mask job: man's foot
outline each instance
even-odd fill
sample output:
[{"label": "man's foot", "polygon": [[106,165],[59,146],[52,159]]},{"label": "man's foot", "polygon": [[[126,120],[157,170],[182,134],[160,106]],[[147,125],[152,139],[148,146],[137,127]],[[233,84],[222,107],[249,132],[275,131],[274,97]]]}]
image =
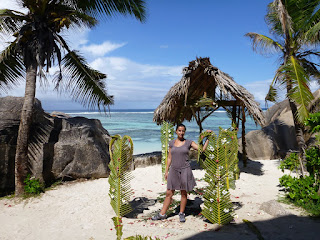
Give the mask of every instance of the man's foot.
[{"label": "man's foot", "polygon": [[185,222],[186,221],[185,218],[185,213],[181,213],[180,211],[179,216],[180,222]]},{"label": "man's foot", "polygon": [[162,220],[167,218],[167,215],[165,214],[163,215],[159,213],[152,217],[152,220]]}]

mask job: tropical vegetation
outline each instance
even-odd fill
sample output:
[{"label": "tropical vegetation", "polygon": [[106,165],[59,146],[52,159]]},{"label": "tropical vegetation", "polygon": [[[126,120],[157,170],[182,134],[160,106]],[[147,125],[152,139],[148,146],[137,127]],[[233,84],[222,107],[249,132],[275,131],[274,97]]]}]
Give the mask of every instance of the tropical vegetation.
[{"label": "tropical vegetation", "polygon": [[[285,169],[289,169],[291,173],[283,175],[280,179],[280,185],[284,188],[285,194],[285,198],[290,202],[296,205],[301,207],[311,214],[315,216],[320,216],[320,146],[319,142],[315,141],[315,145],[309,147],[306,151],[306,166],[309,176],[304,177],[300,177],[292,176],[292,172],[298,173],[299,169],[297,168],[298,164],[298,157],[296,153],[292,153],[285,159],[284,159],[280,165],[280,169],[284,170]],[[315,114],[310,114],[309,118],[305,122],[306,126],[308,126],[310,132],[319,134],[320,130],[320,113],[313,113]],[[317,138],[317,135],[314,137]]]},{"label": "tropical vegetation", "polygon": [[48,70],[56,64],[59,68],[53,78],[56,90],[69,90],[74,100],[90,108],[96,107],[103,108],[113,103],[113,97],[106,92],[104,79],[106,75],[90,67],[78,51],[71,49],[62,35],[63,31],[70,29],[96,26],[100,20],[119,14],[132,16],[141,21],[145,21],[145,4],[143,0],[93,0],[89,1],[83,0],[19,0],[19,4],[27,13],[8,9],[0,9],[0,32],[14,38],[0,54],[0,90],[5,90],[16,85],[22,77],[26,80],[24,101],[21,114],[21,118],[18,135],[15,162],[15,192],[17,196],[22,195],[24,190],[23,186],[28,170],[28,147],[30,126],[32,122],[33,108],[36,90],[36,82],[40,80],[46,81]]},{"label": "tropical vegetation", "polygon": [[294,119],[295,131],[300,153],[300,167],[304,173],[305,150],[306,146],[303,136],[303,122],[309,116],[308,107],[313,99],[313,95],[309,87],[310,82],[314,80],[319,80],[320,75],[318,62],[320,54],[317,49],[320,39],[320,17],[319,0],[275,0],[268,5],[268,11],[266,17],[266,21],[274,38],[257,33],[250,32],[246,34],[252,41],[254,50],[265,54],[271,54],[275,53],[278,55],[280,64],[276,72],[268,93],[266,97],[266,101],[276,101],[278,96],[276,86],[286,89],[287,96]]}]

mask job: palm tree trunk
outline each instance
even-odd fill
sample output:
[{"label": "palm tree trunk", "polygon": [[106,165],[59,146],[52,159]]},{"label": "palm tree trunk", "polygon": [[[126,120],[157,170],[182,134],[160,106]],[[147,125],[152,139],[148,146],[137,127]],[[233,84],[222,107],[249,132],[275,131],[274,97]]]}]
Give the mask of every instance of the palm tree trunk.
[{"label": "palm tree trunk", "polygon": [[298,144],[299,152],[299,162],[301,170],[302,176],[304,176],[305,169],[303,163],[304,162],[306,161],[305,152],[306,146],[303,134],[303,126],[298,120],[296,116],[297,114],[297,107],[295,103],[290,99],[287,100],[289,100],[289,104],[292,112],[294,122],[296,138]]},{"label": "palm tree trunk", "polygon": [[20,124],[18,134],[16,151],[15,160],[15,196],[21,196],[24,192],[24,181],[26,177],[28,169],[28,146],[29,132],[32,121],[33,109],[34,101],[35,97],[36,85],[37,65],[35,61],[27,67],[26,76],[26,83],[24,101],[22,109],[21,114]]}]

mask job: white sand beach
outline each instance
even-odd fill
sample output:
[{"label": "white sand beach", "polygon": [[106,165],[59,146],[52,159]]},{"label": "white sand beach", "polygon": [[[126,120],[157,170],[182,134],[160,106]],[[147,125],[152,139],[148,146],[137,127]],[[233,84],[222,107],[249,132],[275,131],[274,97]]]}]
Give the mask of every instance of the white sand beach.
[{"label": "white sand beach", "polygon": [[[159,194],[165,191],[166,185],[162,183],[160,165],[139,168],[133,171],[134,178],[131,183],[134,192],[132,199],[136,207],[131,216],[124,218],[123,237],[139,234],[146,236],[158,237],[162,239],[257,239],[257,235],[241,220],[246,219],[252,222],[260,231],[264,239],[317,239],[320,235],[319,220],[314,220],[292,206],[282,204],[288,214],[280,216],[272,216],[261,210],[259,205],[270,200],[277,200],[279,196],[278,178],[283,174],[278,168],[279,160],[262,160],[258,161],[250,161],[246,169],[242,168],[240,179],[236,182],[236,190],[231,190],[232,200],[235,204],[236,210],[235,222],[218,229],[216,224],[211,224],[200,216],[187,215],[185,223],[180,223],[176,214],[163,221],[153,221],[147,218],[160,209],[162,205],[155,201]],[[107,179],[91,180],[66,183],[46,192],[39,197],[24,200],[8,199],[4,198],[0,200],[0,240],[29,240],[80,239],[89,240],[116,239],[116,234],[111,218],[115,215],[109,203],[108,191],[109,187]],[[198,187],[204,186],[205,182],[200,179],[204,176],[204,170],[192,170],[197,180]],[[190,195],[191,200],[196,199],[195,203],[201,203],[201,196]],[[179,200],[179,195],[175,196]]]}]

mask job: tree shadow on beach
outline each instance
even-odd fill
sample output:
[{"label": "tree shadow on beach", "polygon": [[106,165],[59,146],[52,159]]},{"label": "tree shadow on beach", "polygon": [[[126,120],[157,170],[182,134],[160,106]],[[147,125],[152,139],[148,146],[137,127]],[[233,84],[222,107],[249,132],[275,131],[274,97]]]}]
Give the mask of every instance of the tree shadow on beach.
[{"label": "tree shadow on beach", "polygon": [[238,165],[240,170],[240,173],[243,172],[250,174],[251,174],[255,175],[260,176],[264,174],[262,170],[263,164],[260,163],[260,162],[247,159],[247,166],[245,167],[243,163],[243,161],[239,161]]},{"label": "tree shadow on beach", "polygon": [[128,218],[137,218],[137,215],[143,213],[144,210],[149,210],[149,207],[155,205],[157,201],[156,199],[149,199],[145,197],[136,197],[130,202],[129,203],[134,211],[131,212],[124,216]]},{"label": "tree shadow on beach", "polygon": [[[195,197],[195,200],[187,199],[187,204],[184,212],[186,216],[191,215],[196,216],[200,214],[201,213],[201,209],[200,205],[204,202],[203,201],[200,197]],[[179,205],[175,208],[174,213],[170,214],[168,217],[179,214],[180,210],[180,205]]]},{"label": "tree shadow on beach", "polygon": [[[156,204],[158,200],[156,199],[149,199],[145,197],[137,197],[129,203],[134,211],[131,212],[124,216],[130,218],[137,218],[138,215],[143,213],[145,210],[149,210],[149,207],[154,205]],[[196,216],[200,214],[201,213],[201,209],[200,205],[204,202],[201,198],[197,197],[193,200],[188,199],[185,211],[186,216],[191,215]],[[173,209],[173,211],[168,211],[168,217],[171,217],[178,214],[180,211],[180,204]]]},{"label": "tree shadow on beach", "polygon": [[293,215],[284,215],[286,216],[276,217],[268,220],[260,221],[254,221],[247,223],[232,223],[219,227],[218,226],[213,230],[206,231],[184,239],[190,240],[203,239],[235,240],[254,240],[258,239],[283,240],[281,239],[294,240],[318,239],[320,234],[320,219],[313,218],[309,217],[301,217]]}]

